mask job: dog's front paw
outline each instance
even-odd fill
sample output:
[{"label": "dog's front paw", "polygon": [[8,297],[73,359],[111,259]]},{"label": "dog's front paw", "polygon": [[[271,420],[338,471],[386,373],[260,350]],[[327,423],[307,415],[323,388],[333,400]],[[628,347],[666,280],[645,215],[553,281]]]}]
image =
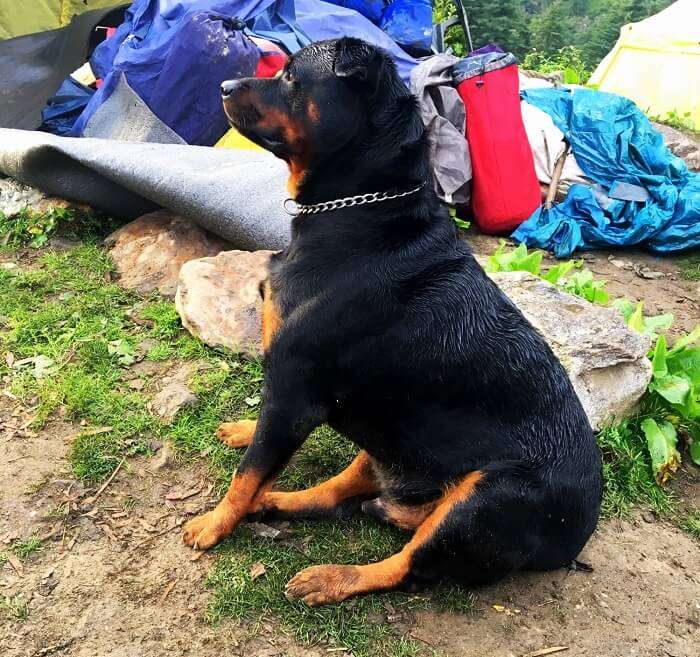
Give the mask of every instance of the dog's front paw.
[{"label": "dog's front paw", "polygon": [[226,509],[225,501],[211,511],[195,518],[187,523],[184,528],[183,539],[185,544],[199,550],[206,550],[216,545],[233,531],[235,524],[232,513]]},{"label": "dog's front paw", "polygon": [[359,578],[357,566],[329,565],[308,567],[296,574],[286,585],[285,594],[288,598],[301,600],[310,606],[314,606],[339,602],[351,596],[356,592],[355,588]]},{"label": "dog's front paw", "polygon": [[230,423],[224,423],[220,425],[216,432],[216,437],[229,446],[233,448],[239,448],[248,446],[252,441],[257,425],[257,421],[253,420],[241,420],[241,421]]}]

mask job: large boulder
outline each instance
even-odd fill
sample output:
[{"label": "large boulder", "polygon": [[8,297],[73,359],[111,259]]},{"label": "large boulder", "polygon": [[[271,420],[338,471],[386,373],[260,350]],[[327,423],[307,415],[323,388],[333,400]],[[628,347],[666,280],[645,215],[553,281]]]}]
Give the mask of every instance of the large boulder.
[{"label": "large boulder", "polygon": [[267,264],[273,251],[260,251],[250,252],[234,250],[223,252],[215,256],[187,262],[181,269],[175,302],[184,326],[192,333],[211,346],[225,346],[235,351],[255,356],[262,353],[261,332],[262,301],[259,290],[260,282],[267,277]]},{"label": "large boulder", "polygon": [[119,229],[106,238],[105,243],[116,266],[120,285],[144,294],[156,290],[162,294],[171,297],[175,294],[180,270],[183,264],[189,261],[215,255],[230,247],[228,243],[206,231],[193,222],[164,209],[142,216]]},{"label": "large boulder", "polygon": [[646,356],[650,347],[650,340],[628,328],[616,310],[592,304],[580,298],[567,294],[556,287],[530,274],[523,272],[489,274],[494,281],[517,306],[534,327],[541,333],[565,368],[594,429],[601,429],[607,422],[628,416],[646,390],[651,378],[651,364]]}]

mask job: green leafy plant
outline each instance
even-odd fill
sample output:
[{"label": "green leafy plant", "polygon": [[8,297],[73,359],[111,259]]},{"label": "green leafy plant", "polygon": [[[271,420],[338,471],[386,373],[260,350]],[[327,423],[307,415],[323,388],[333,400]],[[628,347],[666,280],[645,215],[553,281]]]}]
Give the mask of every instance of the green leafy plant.
[{"label": "green leafy plant", "polygon": [[667,125],[675,129],[687,132],[698,134],[692,115],[690,111],[682,113],[682,114],[676,110],[671,110],[665,115],[650,115],[649,118],[653,121]]},{"label": "green leafy plant", "polygon": [[501,272],[524,271],[528,272],[536,276],[540,275],[543,252],[539,251],[528,252],[526,245],[522,243],[512,250],[508,250],[508,244],[505,240],[501,240],[498,249],[488,259],[487,271],[492,272]]},{"label": "green leafy plant", "polygon": [[640,301],[635,305],[629,299],[623,298],[614,300],[612,304],[623,316],[628,326],[634,330],[654,340],[658,337],[659,332],[667,330],[672,326],[674,318],[672,314],[665,314],[654,316],[646,316],[643,314],[644,302]]},{"label": "green leafy plant", "polygon": [[603,280],[594,280],[593,273],[589,270],[584,270],[573,273],[561,286],[566,292],[585,299],[590,302],[600,305],[607,305],[609,300],[609,295],[605,289],[607,281]]},{"label": "green leafy plant", "polygon": [[505,240],[501,240],[499,247],[489,258],[485,269],[490,272],[501,272],[526,271],[551,283],[571,294],[582,298],[592,303],[606,306],[609,300],[609,295],[605,289],[606,280],[595,280],[593,274],[589,270],[581,269],[583,261],[579,260],[564,261],[550,267],[546,273],[542,273],[542,261],[544,253],[538,250],[529,252],[524,242],[511,250]]},{"label": "green leafy plant", "polygon": [[522,65],[524,69],[546,74],[561,73],[564,84],[585,84],[591,74],[584,61],[582,51],[577,47],[568,45],[559,49],[554,53],[550,54],[534,49],[529,52],[523,60]]}]

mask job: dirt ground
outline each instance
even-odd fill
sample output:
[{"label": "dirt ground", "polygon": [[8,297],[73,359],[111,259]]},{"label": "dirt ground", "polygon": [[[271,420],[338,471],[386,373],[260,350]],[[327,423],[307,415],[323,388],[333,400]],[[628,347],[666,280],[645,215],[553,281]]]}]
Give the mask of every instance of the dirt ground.
[{"label": "dirt ground", "polygon": [[[26,428],[30,415],[14,401],[0,394],[0,553],[14,540],[40,536],[43,548],[22,562],[14,558],[0,567],[0,655],[7,657],[152,657],[168,655],[312,656],[333,655],[326,646],[304,649],[269,623],[255,629],[232,620],[213,627],[205,618],[208,594],[202,582],[215,557],[206,553],[198,559],[181,543],[179,527],[187,517],[214,503],[204,466],[173,460],[166,468],[155,468],[165,446],[151,459],[134,459],[123,465],[105,489],[85,487],[72,476],[66,456],[71,438],[81,427],[56,419],[38,434]],[[580,657],[696,657],[700,652],[700,543],[688,534],[642,511],[630,521],[605,520],[579,558],[593,567],[593,572],[559,572],[521,575],[479,591],[476,609],[467,615],[427,612],[399,620],[396,628],[441,655],[473,657],[522,657],[550,647],[569,648],[564,654]],[[613,259],[632,263],[632,269],[620,268],[603,251],[586,257],[586,266],[607,279],[611,294],[646,299],[648,312],[674,312],[678,327],[686,331],[700,321],[700,284],[681,280],[673,262],[633,253],[613,254]],[[698,503],[698,475],[689,469],[681,478],[680,493],[692,505]],[[632,262],[665,274],[656,280],[641,279]],[[475,239],[476,252],[492,252],[493,241]]]}]

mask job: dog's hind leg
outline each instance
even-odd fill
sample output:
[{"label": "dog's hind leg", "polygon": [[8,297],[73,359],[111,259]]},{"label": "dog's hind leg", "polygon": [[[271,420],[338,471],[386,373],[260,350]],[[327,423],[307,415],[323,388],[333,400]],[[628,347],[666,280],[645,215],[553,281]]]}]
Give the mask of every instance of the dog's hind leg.
[{"label": "dog's hind leg", "polygon": [[257,421],[245,419],[237,422],[222,423],[218,428],[216,432],[216,437],[230,447],[235,448],[239,448],[246,447],[251,444],[257,425]]},{"label": "dog's hind leg", "polygon": [[364,499],[378,492],[378,485],[371,459],[365,451],[361,451],[349,466],[343,472],[316,486],[299,492],[268,492],[260,498],[256,512],[287,518],[296,517],[317,517],[343,514],[344,502]]},{"label": "dog's hind leg", "polygon": [[414,561],[417,555],[435,541],[446,520],[456,508],[471,499],[482,477],[482,472],[476,471],[469,474],[456,485],[445,493],[434,509],[418,527],[413,537],[400,552],[382,561],[367,565],[321,565],[304,569],[288,582],[285,593],[288,597],[301,599],[311,606],[341,601],[352,596],[377,591],[390,589],[409,584],[414,574]]}]

